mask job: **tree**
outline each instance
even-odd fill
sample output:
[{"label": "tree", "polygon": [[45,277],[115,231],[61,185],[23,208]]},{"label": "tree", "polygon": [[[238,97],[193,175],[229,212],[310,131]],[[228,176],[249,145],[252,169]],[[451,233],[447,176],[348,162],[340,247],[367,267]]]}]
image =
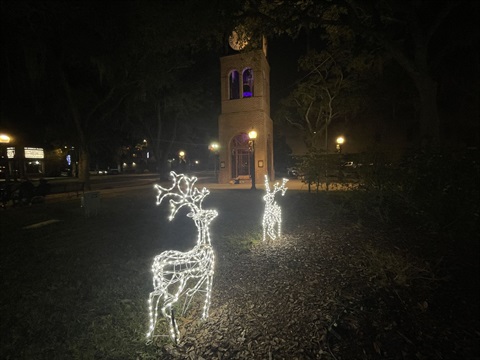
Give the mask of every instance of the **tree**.
[{"label": "tree", "polygon": [[[33,90],[31,101],[38,107],[43,107],[46,113],[58,111],[65,122],[65,129],[76,134],[74,143],[79,155],[79,178],[89,189],[89,161],[91,152],[107,138],[112,128],[117,128],[117,120],[115,113],[131,89],[138,85],[138,80],[132,75],[136,59],[126,46],[125,38],[129,28],[125,21],[125,17],[128,13],[129,3],[119,3],[114,14],[108,18],[110,9],[106,3],[54,2],[40,1],[30,2],[8,3],[6,19],[9,25],[9,34],[17,35],[18,46],[24,49],[23,61],[28,70],[30,86]],[[51,98],[42,96],[42,92],[49,94]],[[21,29],[21,35],[15,33]]]},{"label": "tree", "polygon": [[350,51],[331,49],[334,51],[325,50],[320,52],[312,51],[299,60],[300,69],[306,73],[289,96],[282,103],[282,107],[278,117],[283,117],[288,123],[302,131],[308,151],[318,151],[323,148],[323,151],[328,152],[328,128],[333,121],[353,114],[361,108],[362,101],[360,96],[362,88],[360,80],[364,77],[372,62],[368,54],[353,55]]},{"label": "tree", "polygon": [[478,1],[400,1],[390,0],[373,2],[368,0],[346,0],[337,2],[289,1],[279,2],[257,1],[249,2],[242,14],[257,20],[250,23],[271,34],[285,33],[295,38],[303,32],[309,33],[320,30],[329,35],[349,29],[357,36],[362,38],[369,43],[371,47],[377,46],[385,52],[384,62],[390,58],[397,62],[415,86],[417,93],[419,120],[419,133],[418,142],[426,146],[438,146],[441,142],[441,125],[439,112],[438,95],[439,82],[441,77],[441,65],[448,54],[453,54],[459,49],[467,47],[473,52],[477,51],[479,31],[475,21],[478,14]]},{"label": "tree", "polygon": [[[175,70],[192,67],[191,55],[206,47],[220,46],[231,5],[225,7],[203,6],[196,1],[176,2],[125,1],[119,2],[92,2],[20,1],[2,3],[2,39],[9,45],[2,53],[2,73],[8,81],[2,84],[3,93],[19,93],[26,104],[44,114],[44,118],[47,124],[50,118],[63,119],[65,134],[74,135],[74,144],[79,152],[79,177],[89,188],[89,164],[91,154],[99,152],[102,147],[118,147],[122,134],[127,128],[129,119],[143,119],[156,118],[156,134],[151,137],[158,142],[162,137],[174,140],[168,132],[164,133],[167,128],[176,129],[176,125],[188,118],[187,112],[196,107],[187,100],[193,89],[182,90],[178,87],[173,90],[172,83],[184,86],[187,82],[180,79],[186,72]],[[196,87],[193,92],[205,94]],[[15,106],[7,103],[9,110]]]},{"label": "tree", "polygon": [[[216,65],[222,42],[222,21],[218,22],[218,28],[210,25],[211,20],[218,17],[217,9],[213,7],[200,7],[196,1],[166,4],[159,2],[148,2],[142,6],[139,14],[135,16],[139,39],[137,43],[141,40],[144,59],[141,65],[141,86],[136,92],[132,92],[127,99],[125,113],[130,132],[139,138],[147,140],[156,161],[158,171],[163,176],[168,176],[167,161],[175,144],[188,142],[188,136],[192,129],[203,119],[200,112],[213,105],[211,86],[217,86],[216,82],[212,83],[212,78],[217,79],[219,75],[211,73],[212,65]],[[192,26],[199,30],[194,36],[186,29]],[[160,18],[165,18],[160,29],[155,26]],[[170,32],[171,28],[182,28],[186,31]],[[212,62],[212,52],[215,58]],[[184,16],[177,16],[180,12]]]}]

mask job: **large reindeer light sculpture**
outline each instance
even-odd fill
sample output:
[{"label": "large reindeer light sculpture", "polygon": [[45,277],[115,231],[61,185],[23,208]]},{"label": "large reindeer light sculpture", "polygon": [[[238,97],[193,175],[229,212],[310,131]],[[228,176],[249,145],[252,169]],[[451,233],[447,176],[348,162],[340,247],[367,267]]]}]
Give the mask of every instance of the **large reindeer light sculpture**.
[{"label": "large reindeer light sculpture", "polygon": [[281,236],[281,209],[279,205],[275,202],[275,194],[281,190],[283,196],[288,188],[284,186],[289,179],[284,178],[280,187],[278,182],[274,184],[273,192],[270,191],[270,188],[267,175],[265,175],[265,184],[266,194],[263,198],[265,202],[265,210],[263,218],[263,241],[265,241],[268,237],[273,240]]},{"label": "large reindeer light sculpture", "polygon": [[170,188],[165,188],[159,185],[154,185],[158,192],[156,205],[161,204],[164,199],[169,198],[171,210],[169,220],[172,220],[182,207],[187,206],[191,211],[186,215],[193,219],[198,230],[197,245],[188,252],[168,250],[156,256],[152,267],[154,291],[150,293],[149,302],[150,326],[146,338],[152,338],[156,326],[160,303],[162,313],[168,323],[170,339],[177,344],[179,340],[179,332],[173,308],[180,298],[184,298],[182,313],[184,315],[195,293],[203,293],[205,297],[203,308],[202,319],[206,319],[208,315],[214,270],[214,254],[211,244],[209,232],[209,224],[218,214],[216,210],[202,210],[202,203],[204,199],[210,192],[205,187],[201,190],[194,186],[197,179],[196,177],[188,177],[183,174],[177,175],[173,170],[170,174],[174,181]]}]

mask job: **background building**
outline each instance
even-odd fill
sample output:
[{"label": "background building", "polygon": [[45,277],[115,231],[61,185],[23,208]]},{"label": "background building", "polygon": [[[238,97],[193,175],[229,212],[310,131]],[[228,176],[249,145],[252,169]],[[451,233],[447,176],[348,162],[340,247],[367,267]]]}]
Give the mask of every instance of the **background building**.
[{"label": "background building", "polygon": [[[263,38],[258,48],[253,47],[247,51],[234,53],[221,58],[221,113],[219,117],[219,183],[227,183],[233,181],[245,181],[251,179],[254,171],[256,183],[264,183],[264,175],[268,175],[270,179],[274,179],[275,175],[273,163],[273,125],[270,115],[270,69],[266,56],[266,42]],[[247,43],[235,42],[236,37],[230,36],[230,45],[233,50],[240,51],[245,47]],[[258,136],[252,141],[248,135],[253,129]]]}]

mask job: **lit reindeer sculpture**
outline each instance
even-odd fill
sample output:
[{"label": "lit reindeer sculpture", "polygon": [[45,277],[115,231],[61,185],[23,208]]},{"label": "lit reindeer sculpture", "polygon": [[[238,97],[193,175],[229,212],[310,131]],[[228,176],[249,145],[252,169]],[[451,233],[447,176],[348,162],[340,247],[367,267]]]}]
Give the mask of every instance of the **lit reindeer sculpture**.
[{"label": "lit reindeer sculpture", "polygon": [[206,319],[208,315],[214,270],[214,254],[211,244],[209,232],[209,224],[219,214],[214,210],[202,210],[202,201],[210,192],[205,187],[201,191],[194,187],[197,177],[190,178],[182,174],[178,175],[172,171],[173,185],[169,188],[164,188],[159,185],[154,185],[158,191],[157,205],[161,204],[164,199],[168,197],[171,209],[169,220],[172,220],[180,209],[185,206],[189,207],[191,211],[186,215],[193,219],[198,230],[198,237],[196,246],[187,252],[173,251],[166,251],[156,256],[152,267],[154,291],[149,294],[150,327],[146,338],[151,338],[155,330],[158,314],[158,308],[161,300],[161,311],[169,326],[170,337],[174,343],[178,343],[180,335],[172,306],[182,297],[185,296],[182,312],[183,316],[189,306],[193,296],[198,292],[205,294],[202,319]]},{"label": "lit reindeer sculpture", "polygon": [[284,186],[289,179],[284,178],[280,187],[278,182],[274,184],[273,192],[270,192],[270,188],[267,175],[265,175],[265,188],[267,192],[263,198],[265,201],[265,210],[263,218],[263,241],[267,240],[267,234],[270,239],[275,240],[276,238],[281,236],[281,209],[279,205],[275,202],[275,194],[281,190],[283,196],[288,188]]}]

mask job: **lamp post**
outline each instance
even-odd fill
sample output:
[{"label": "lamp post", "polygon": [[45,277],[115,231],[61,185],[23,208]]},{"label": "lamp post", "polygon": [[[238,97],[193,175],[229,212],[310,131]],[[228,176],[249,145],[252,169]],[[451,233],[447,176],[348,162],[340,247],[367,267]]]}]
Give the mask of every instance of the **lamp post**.
[{"label": "lamp post", "polygon": [[214,142],[209,145],[209,149],[214,155],[214,174],[216,177],[217,173],[217,161],[219,146],[219,144],[215,142]]},{"label": "lamp post", "polygon": [[6,144],[10,143],[11,139],[11,137],[9,135],[5,134],[1,133],[3,134],[0,134],[0,143],[8,143]]},{"label": "lamp post", "polygon": [[185,172],[186,168],[185,152],[183,150],[179,152],[179,165],[182,172]]},{"label": "lamp post", "polygon": [[342,136],[341,136],[336,139],[336,151],[339,153],[341,153],[342,149],[342,146],[345,140]]},{"label": "lamp post", "polygon": [[252,129],[248,134],[249,138],[251,142],[252,154],[252,158],[251,175],[252,183],[251,190],[256,190],[255,181],[255,173],[256,169],[255,164],[255,140],[257,136],[257,132],[256,131]]},{"label": "lamp post", "polygon": [[10,174],[10,167],[8,161],[8,153],[7,147],[9,143],[10,143],[12,139],[9,135],[2,133],[0,135],[0,144],[2,145],[0,148],[0,172],[2,172],[2,167],[4,170],[5,174],[5,180],[9,182]]}]

